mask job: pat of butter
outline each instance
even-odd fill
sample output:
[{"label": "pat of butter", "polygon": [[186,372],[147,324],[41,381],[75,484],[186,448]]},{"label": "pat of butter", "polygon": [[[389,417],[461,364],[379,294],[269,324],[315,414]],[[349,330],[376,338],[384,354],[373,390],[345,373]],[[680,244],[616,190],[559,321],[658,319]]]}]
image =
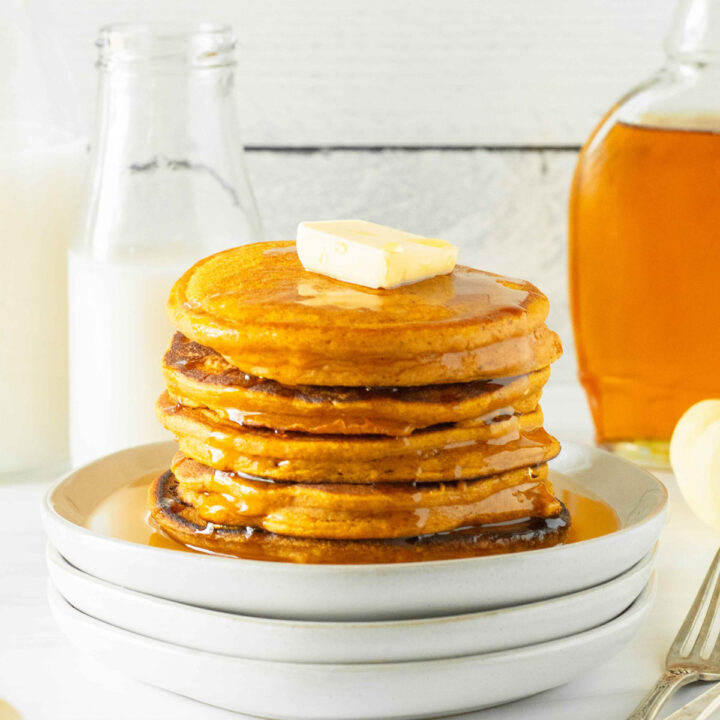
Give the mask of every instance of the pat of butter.
[{"label": "pat of butter", "polygon": [[297,252],[304,269],[340,280],[372,288],[383,288],[388,289],[452,272],[457,260],[457,247],[446,241],[423,237],[399,230],[362,220],[300,222],[297,232]]}]

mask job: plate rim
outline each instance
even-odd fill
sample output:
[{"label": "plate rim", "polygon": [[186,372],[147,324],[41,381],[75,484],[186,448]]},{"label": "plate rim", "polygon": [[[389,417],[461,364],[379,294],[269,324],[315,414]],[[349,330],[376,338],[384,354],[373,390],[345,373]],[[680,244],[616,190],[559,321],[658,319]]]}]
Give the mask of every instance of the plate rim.
[{"label": "plate rim", "polygon": [[367,672],[369,667],[380,672],[390,670],[436,669],[438,665],[455,665],[476,662],[501,662],[511,660],[521,654],[526,657],[552,649],[562,651],[564,647],[586,640],[593,635],[602,636],[634,621],[649,611],[657,593],[657,571],[653,570],[648,582],[639,595],[625,611],[603,624],[578,633],[547,641],[494,652],[445,658],[395,662],[365,663],[306,663],[275,661],[226,656],[204,650],[190,648],[145,636],[94,618],[72,606],[48,580],[47,587],[48,600],[55,615],[53,603],[59,601],[64,611],[77,615],[78,619],[90,625],[99,625],[104,631],[119,635],[131,636],[133,641],[156,646],[182,653],[187,658],[198,655],[224,659],[234,663],[249,663],[270,670],[278,665],[290,670],[300,668],[309,672]]},{"label": "plate rim", "polygon": [[400,618],[381,620],[314,620],[262,617],[186,604],[179,601],[152,595],[116,584],[93,575],[73,565],[49,541],[46,545],[45,559],[48,565],[52,563],[61,567],[61,571],[79,576],[82,581],[99,584],[113,590],[117,589],[132,597],[137,596],[159,605],[179,606],[198,615],[209,613],[231,619],[237,619],[263,627],[287,626],[288,628],[300,625],[309,630],[314,628],[335,629],[341,626],[348,629],[360,627],[365,628],[376,628],[441,625],[446,622],[470,621],[482,616],[506,614],[511,617],[514,612],[570,601],[580,601],[583,597],[595,592],[600,592],[607,587],[651,568],[650,577],[655,573],[654,566],[657,555],[658,543],[636,563],[627,570],[604,582],[566,594],[505,607],[484,609],[466,613],[414,618]]}]

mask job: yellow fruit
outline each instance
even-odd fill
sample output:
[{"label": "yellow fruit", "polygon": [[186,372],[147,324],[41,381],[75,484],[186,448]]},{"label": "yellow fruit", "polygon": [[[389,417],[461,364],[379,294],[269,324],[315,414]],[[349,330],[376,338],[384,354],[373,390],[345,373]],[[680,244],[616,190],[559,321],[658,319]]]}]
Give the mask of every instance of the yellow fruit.
[{"label": "yellow fruit", "polygon": [[681,418],[677,424],[672,436],[670,446],[670,461],[680,489],[685,499],[695,514],[708,524],[720,529],[720,399],[709,399],[693,405]]},{"label": "yellow fruit", "polygon": [[692,510],[703,520],[715,528],[720,529],[720,418],[712,423],[703,431],[698,439],[689,475],[683,479],[681,489]]}]

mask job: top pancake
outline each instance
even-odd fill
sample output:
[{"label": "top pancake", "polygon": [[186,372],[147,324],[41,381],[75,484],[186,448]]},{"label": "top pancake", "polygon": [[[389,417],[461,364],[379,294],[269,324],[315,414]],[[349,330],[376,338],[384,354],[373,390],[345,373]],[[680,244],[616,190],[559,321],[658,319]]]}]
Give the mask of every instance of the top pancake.
[{"label": "top pancake", "polygon": [[293,242],[269,242],[231,249],[201,260],[180,278],[171,291],[167,309],[173,322],[184,335],[219,352],[242,371],[291,385],[306,384],[333,386],[407,386],[466,381],[523,374],[545,367],[555,360],[561,352],[558,337],[543,325],[548,311],[548,299],[532,284],[460,266],[451,273],[391,290],[371,290],[303,270]]}]

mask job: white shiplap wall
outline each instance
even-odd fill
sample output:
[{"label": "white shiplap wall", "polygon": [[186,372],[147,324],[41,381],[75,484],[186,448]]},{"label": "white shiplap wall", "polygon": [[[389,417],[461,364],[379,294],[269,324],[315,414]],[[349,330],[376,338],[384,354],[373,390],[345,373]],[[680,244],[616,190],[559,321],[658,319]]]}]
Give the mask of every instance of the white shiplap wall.
[{"label": "white shiplap wall", "polygon": [[94,39],[98,26],[115,21],[191,21],[215,19],[232,23],[239,37],[238,77],[246,144],[253,146],[424,145],[579,145],[599,117],[622,92],[656,68],[662,60],[661,42],[676,0],[30,0],[41,5],[59,34],[86,107],[94,91]]},{"label": "white shiplap wall", "polygon": [[569,355],[556,369],[556,377],[570,378],[573,370],[565,275],[566,196],[575,160],[575,150],[610,105],[633,84],[647,76],[662,63],[662,39],[671,18],[674,0],[33,0],[58,35],[76,81],[80,102],[89,118],[95,97],[94,40],[98,26],[112,22],[221,20],[233,24],[239,37],[238,94],[249,168],[269,237],[291,237],[299,219],[358,216],[450,239],[462,246],[462,261],[534,281],[549,294],[552,304],[551,324],[561,332]]}]

